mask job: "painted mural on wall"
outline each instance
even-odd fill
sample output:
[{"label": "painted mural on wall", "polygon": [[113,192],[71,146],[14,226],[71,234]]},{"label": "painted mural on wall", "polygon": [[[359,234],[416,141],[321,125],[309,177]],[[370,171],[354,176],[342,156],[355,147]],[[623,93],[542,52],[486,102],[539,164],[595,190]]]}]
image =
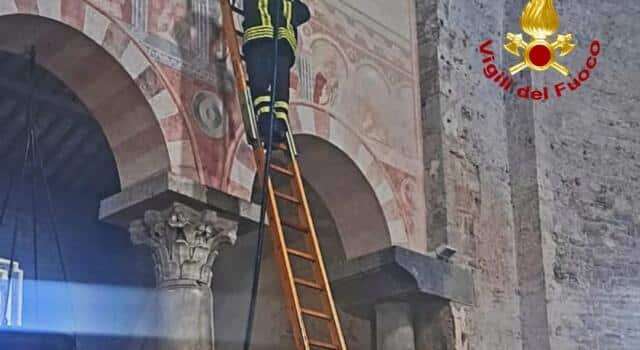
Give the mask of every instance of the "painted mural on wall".
[{"label": "painted mural on wall", "polygon": [[423,198],[415,194],[422,193],[422,167],[419,147],[421,134],[417,102],[418,92],[418,76],[414,50],[416,46],[411,24],[412,3],[408,1],[361,1],[357,4],[352,1],[338,0],[309,0],[313,10],[313,20],[302,31],[302,47],[298,63],[296,82],[297,97],[302,101],[328,111],[331,115],[359,135],[384,165],[388,179],[393,187],[397,206],[408,232],[423,232],[424,222],[421,214],[424,210]]},{"label": "painted mural on wall", "polygon": [[[388,180],[396,190],[394,196],[408,231],[421,231],[424,225],[418,213],[423,205],[408,192],[421,192],[422,168],[419,141],[421,136],[418,101],[418,80],[411,0],[390,1],[382,0],[307,0],[313,14],[311,22],[303,27],[300,34],[300,53],[292,79],[292,110],[301,103],[322,111],[341,123],[361,139],[387,171]],[[220,13],[217,0],[99,0],[100,6],[126,26],[164,73],[164,78],[181,100],[194,136],[195,149],[201,159],[206,159],[202,167],[207,185],[225,190],[230,188],[232,168],[244,141],[240,114],[235,101],[233,78],[221,44]],[[328,132],[324,123],[315,120],[324,133]],[[239,192],[246,196],[246,189]],[[250,163],[248,171],[253,171]]]},{"label": "painted mural on wall", "polygon": [[196,39],[197,35],[195,15],[190,8],[190,2],[166,0],[153,1],[149,9],[149,21],[147,30],[163,41],[170,44],[169,48],[177,48],[183,53],[193,55],[196,48]]},{"label": "painted mural on wall", "polygon": [[[408,158],[417,159],[419,155],[416,130],[418,126],[416,102],[417,86],[412,45],[412,32],[405,24],[398,27],[405,33],[396,33],[387,26],[388,18],[384,19],[384,23],[364,13],[363,9],[389,6],[376,1],[357,9],[347,2],[340,0],[317,0],[312,2],[314,11],[312,23],[303,32],[306,40],[300,60],[310,69],[299,69],[300,80],[305,85],[303,99],[330,110],[333,115],[345,122],[362,136],[391,149],[395,149]],[[398,16],[397,21],[407,23],[407,19]]]},{"label": "painted mural on wall", "polygon": [[130,6],[125,6],[119,18],[128,28],[132,36],[140,42],[149,56],[160,66],[168,83],[181,100],[193,138],[194,146],[200,156],[207,160],[202,166],[203,172],[202,177],[207,185],[224,189],[225,169],[229,168],[230,156],[239,140],[242,128],[240,114],[235,102],[233,78],[230,67],[224,59],[224,49],[221,39],[221,20],[218,0],[102,0],[109,2],[126,2]]},{"label": "painted mural on wall", "polygon": [[219,41],[219,13],[217,2],[205,0],[132,0],[132,10],[130,14],[130,21],[132,32],[146,47],[149,53],[159,62],[170,67],[195,76],[199,79],[211,83],[215,83],[215,69],[211,69],[215,62],[215,42]]},{"label": "painted mural on wall", "polygon": [[311,101],[316,104],[328,109],[334,109],[339,102],[344,93],[344,82],[348,79],[347,70],[347,61],[342,55],[337,47],[327,40],[323,39],[318,39],[312,43],[310,48],[314,58],[312,61],[308,84],[311,92]]}]

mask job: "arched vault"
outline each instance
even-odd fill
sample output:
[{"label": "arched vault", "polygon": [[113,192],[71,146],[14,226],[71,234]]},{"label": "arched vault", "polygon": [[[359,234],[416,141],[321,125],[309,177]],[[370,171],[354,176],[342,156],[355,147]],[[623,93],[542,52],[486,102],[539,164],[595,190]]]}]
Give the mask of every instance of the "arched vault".
[{"label": "arched vault", "polygon": [[[304,177],[308,184],[313,187],[328,207],[336,223],[345,251],[347,258],[352,258],[376,251],[392,245],[406,245],[408,240],[406,230],[393,195],[392,188],[382,166],[378,162],[357,134],[327,112],[310,105],[296,104],[291,115],[291,124],[301,151],[299,160]],[[236,157],[232,166],[229,192],[249,200],[256,170],[251,149],[247,144],[241,144],[236,153]]]},{"label": "arched vault", "polygon": [[94,6],[82,0],[50,0],[24,3],[14,0],[0,2],[0,50],[23,54],[33,44],[37,53],[37,61],[64,82],[82,101],[101,126],[113,151],[119,174],[121,186],[125,188],[152,175],[168,171],[201,181],[200,165],[192,141],[191,132],[174,94],[155,65],[147,56],[136,41],[115,21]]}]

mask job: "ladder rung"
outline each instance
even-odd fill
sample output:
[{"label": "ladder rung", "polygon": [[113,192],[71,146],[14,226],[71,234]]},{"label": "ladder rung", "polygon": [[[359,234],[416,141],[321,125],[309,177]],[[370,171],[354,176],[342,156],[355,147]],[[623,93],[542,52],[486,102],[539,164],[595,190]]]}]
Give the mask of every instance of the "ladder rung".
[{"label": "ladder rung", "polygon": [[287,252],[292,255],[304,259],[311,261],[315,261],[315,258],[310,254],[304,252],[289,248],[287,248]]},{"label": "ladder rung", "polygon": [[291,170],[284,167],[279,166],[275,164],[271,164],[271,168],[276,171],[283,174],[291,176],[294,176],[294,172]]},{"label": "ladder rung", "polygon": [[314,340],[309,340],[309,345],[326,349],[332,349],[336,350],[339,349],[338,347],[332,344]]},{"label": "ladder rung", "polygon": [[[278,267],[284,291],[289,303],[295,307],[287,308],[293,321],[292,330],[297,344],[303,344],[305,349],[345,350],[345,343],[324,267],[322,265],[322,257],[318,247],[313,224],[306,203],[296,159],[297,153],[293,139],[293,134],[288,132],[286,142],[272,145],[273,153],[280,159],[280,151],[284,151],[284,158],[292,163],[283,162],[278,165],[272,164],[270,169],[295,181],[292,185],[301,187],[290,194],[276,192],[270,183],[270,202],[275,198],[297,203],[297,209],[301,212],[299,218],[289,218],[290,222],[283,221],[278,210],[278,203],[270,203],[269,219],[274,219],[271,227],[274,238],[273,244],[282,259],[278,259]],[[239,22],[244,15],[243,9],[235,4],[236,0],[223,0],[221,8],[225,23],[224,38],[227,44],[238,88],[248,94],[249,81],[244,81],[248,78],[245,53],[242,49],[245,32]],[[309,339],[306,334],[305,321],[313,322],[314,320],[321,323],[327,323],[331,328],[331,338],[315,337],[323,340]],[[309,235],[310,247],[294,249],[288,247],[283,228]],[[328,300],[322,302],[322,307],[302,304],[299,294],[304,287],[319,291],[320,297]],[[314,269],[318,270],[313,278],[308,276],[295,277],[294,268],[299,266],[290,260],[295,258],[310,261]],[[264,148],[259,140],[251,140],[255,150],[256,163],[261,164]],[[245,96],[239,93],[239,104],[243,107],[252,108],[251,101],[245,100]],[[250,111],[244,111],[253,117]],[[303,308],[301,304],[311,308]]]},{"label": "ladder rung", "polygon": [[292,202],[298,204],[300,204],[300,201],[296,198],[290,195],[275,191],[274,192],[276,196],[276,197]]},{"label": "ladder rung", "polygon": [[314,282],[309,281],[298,278],[294,278],[294,282],[297,284],[314,289],[319,290],[323,290],[323,288],[321,285]]},{"label": "ladder rung", "polygon": [[288,222],[281,220],[281,224],[286,227],[293,229],[297,231],[304,232],[308,232],[308,229],[305,227],[301,226],[301,225]]},{"label": "ladder rung", "polygon": [[330,321],[332,320],[332,317],[330,315],[320,312],[304,308],[301,308],[301,312],[306,315],[322,319]]}]

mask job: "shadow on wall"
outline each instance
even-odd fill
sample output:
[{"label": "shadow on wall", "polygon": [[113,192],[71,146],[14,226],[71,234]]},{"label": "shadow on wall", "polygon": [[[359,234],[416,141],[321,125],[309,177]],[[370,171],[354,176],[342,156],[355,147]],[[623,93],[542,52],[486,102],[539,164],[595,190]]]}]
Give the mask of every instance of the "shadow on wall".
[{"label": "shadow on wall", "polygon": [[[3,122],[0,150],[0,162],[11,165],[0,170],[0,200],[4,201],[11,188],[12,192],[4,222],[0,227],[0,256],[10,258],[15,226],[15,260],[19,262],[24,275],[22,325],[11,330],[54,334],[76,332],[78,336],[78,349],[105,349],[121,348],[136,327],[148,301],[146,291],[153,286],[153,266],[148,250],[132,247],[127,232],[98,221],[98,204],[103,196],[119,191],[120,185],[113,152],[106,140],[105,132],[96,120],[106,122],[89,111],[82,97],[91,92],[103,81],[91,82],[79,93],[59,80],[53,73],[41,67],[36,70],[37,90],[32,101],[34,122],[38,125],[38,143],[43,159],[43,167],[52,191],[52,204],[54,215],[49,215],[43,183],[34,179],[34,167],[27,165],[25,175],[21,174],[26,138],[26,91],[24,87],[27,65],[5,53],[0,64],[0,118]],[[32,16],[11,16],[0,18],[0,27],[23,28],[28,32],[35,27],[51,30],[46,40],[36,34],[32,37],[6,36],[0,39],[0,48],[18,51],[34,43],[42,60],[54,67],[70,69],[64,77],[70,79],[78,72],[69,68],[82,69],[94,58],[100,63],[108,54],[95,46],[82,46],[88,39],[57,23]],[[68,43],[67,48],[85,48],[86,58],[70,57],[68,51],[50,49],[61,42]],[[54,217],[60,243],[60,256],[52,225]],[[35,206],[32,206],[31,193],[34,182],[37,186]],[[64,283],[62,267],[64,263],[70,283]],[[105,96],[97,94],[91,102],[104,101]],[[74,34],[76,40],[64,41]],[[122,91],[108,91],[116,94]]]},{"label": "shadow on wall", "polygon": [[[257,232],[249,227],[241,227],[239,231],[240,235],[235,247],[222,256],[214,267],[214,299],[216,342],[216,348],[238,350],[242,348],[248,313],[251,283],[257,238]],[[274,259],[270,233],[266,231],[266,238],[253,339],[255,349],[266,349],[295,350],[291,329],[284,302],[279,276]],[[327,265],[340,263],[346,260],[345,254],[336,224],[327,207],[320,197],[306,182],[305,185],[324,258]],[[349,315],[339,310],[340,317],[349,347],[355,349],[370,349],[371,327],[369,322]],[[300,239],[293,238],[288,242],[292,247],[301,244]],[[304,266],[293,266],[300,273],[305,274]],[[254,189],[254,200],[260,195],[257,185]],[[304,300],[311,300],[307,296]]]},{"label": "shadow on wall", "polygon": [[[351,258],[389,246],[390,242],[383,214],[372,189],[364,177],[350,159],[335,147],[317,137],[303,135],[295,138],[303,151],[299,158],[304,177],[305,187],[326,265],[339,264]],[[214,285],[216,345],[225,349],[241,349],[246,326],[257,235],[254,227],[240,227],[237,245],[221,257],[214,267]],[[270,235],[267,231],[263,269],[261,274],[259,295],[254,334],[256,349],[295,349],[272,250]],[[344,331],[350,348],[357,349],[371,348],[371,323],[349,315],[339,310]],[[288,246],[305,251],[302,237],[290,231],[287,235]],[[305,275],[309,267],[293,260],[293,268],[298,276],[308,279],[313,277]],[[275,174],[272,180],[276,189],[283,187],[288,179]],[[296,215],[295,206],[287,207],[283,203],[280,208],[284,217]],[[253,201],[258,202],[261,188],[255,181],[253,191]],[[306,301],[314,299],[303,297]]]}]

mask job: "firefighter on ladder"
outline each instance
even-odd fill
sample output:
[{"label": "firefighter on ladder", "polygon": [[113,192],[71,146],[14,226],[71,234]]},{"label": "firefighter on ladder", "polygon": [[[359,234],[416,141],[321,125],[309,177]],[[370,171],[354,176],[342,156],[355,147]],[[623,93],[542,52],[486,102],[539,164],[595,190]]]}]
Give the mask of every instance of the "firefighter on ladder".
[{"label": "firefighter on ladder", "polygon": [[[271,88],[275,65],[277,65],[277,85],[275,89],[274,116],[272,135],[272,141],[276,144],[285,142],[288,122],[290,69],[295,62],[298,32],[298,27],[310,19],[310,12],[307,6],[301,0],[244,0],[244,42],[243,49],[255,111],[258,121],[258,131],[262,140],[266,140],[269,131],[271,111]],[[277,29],[278,45],[278,55],[274,65],[274,28],[275,24],[279,24]],[[276,14],[280,14],[280,18],[276,18]]]}]

